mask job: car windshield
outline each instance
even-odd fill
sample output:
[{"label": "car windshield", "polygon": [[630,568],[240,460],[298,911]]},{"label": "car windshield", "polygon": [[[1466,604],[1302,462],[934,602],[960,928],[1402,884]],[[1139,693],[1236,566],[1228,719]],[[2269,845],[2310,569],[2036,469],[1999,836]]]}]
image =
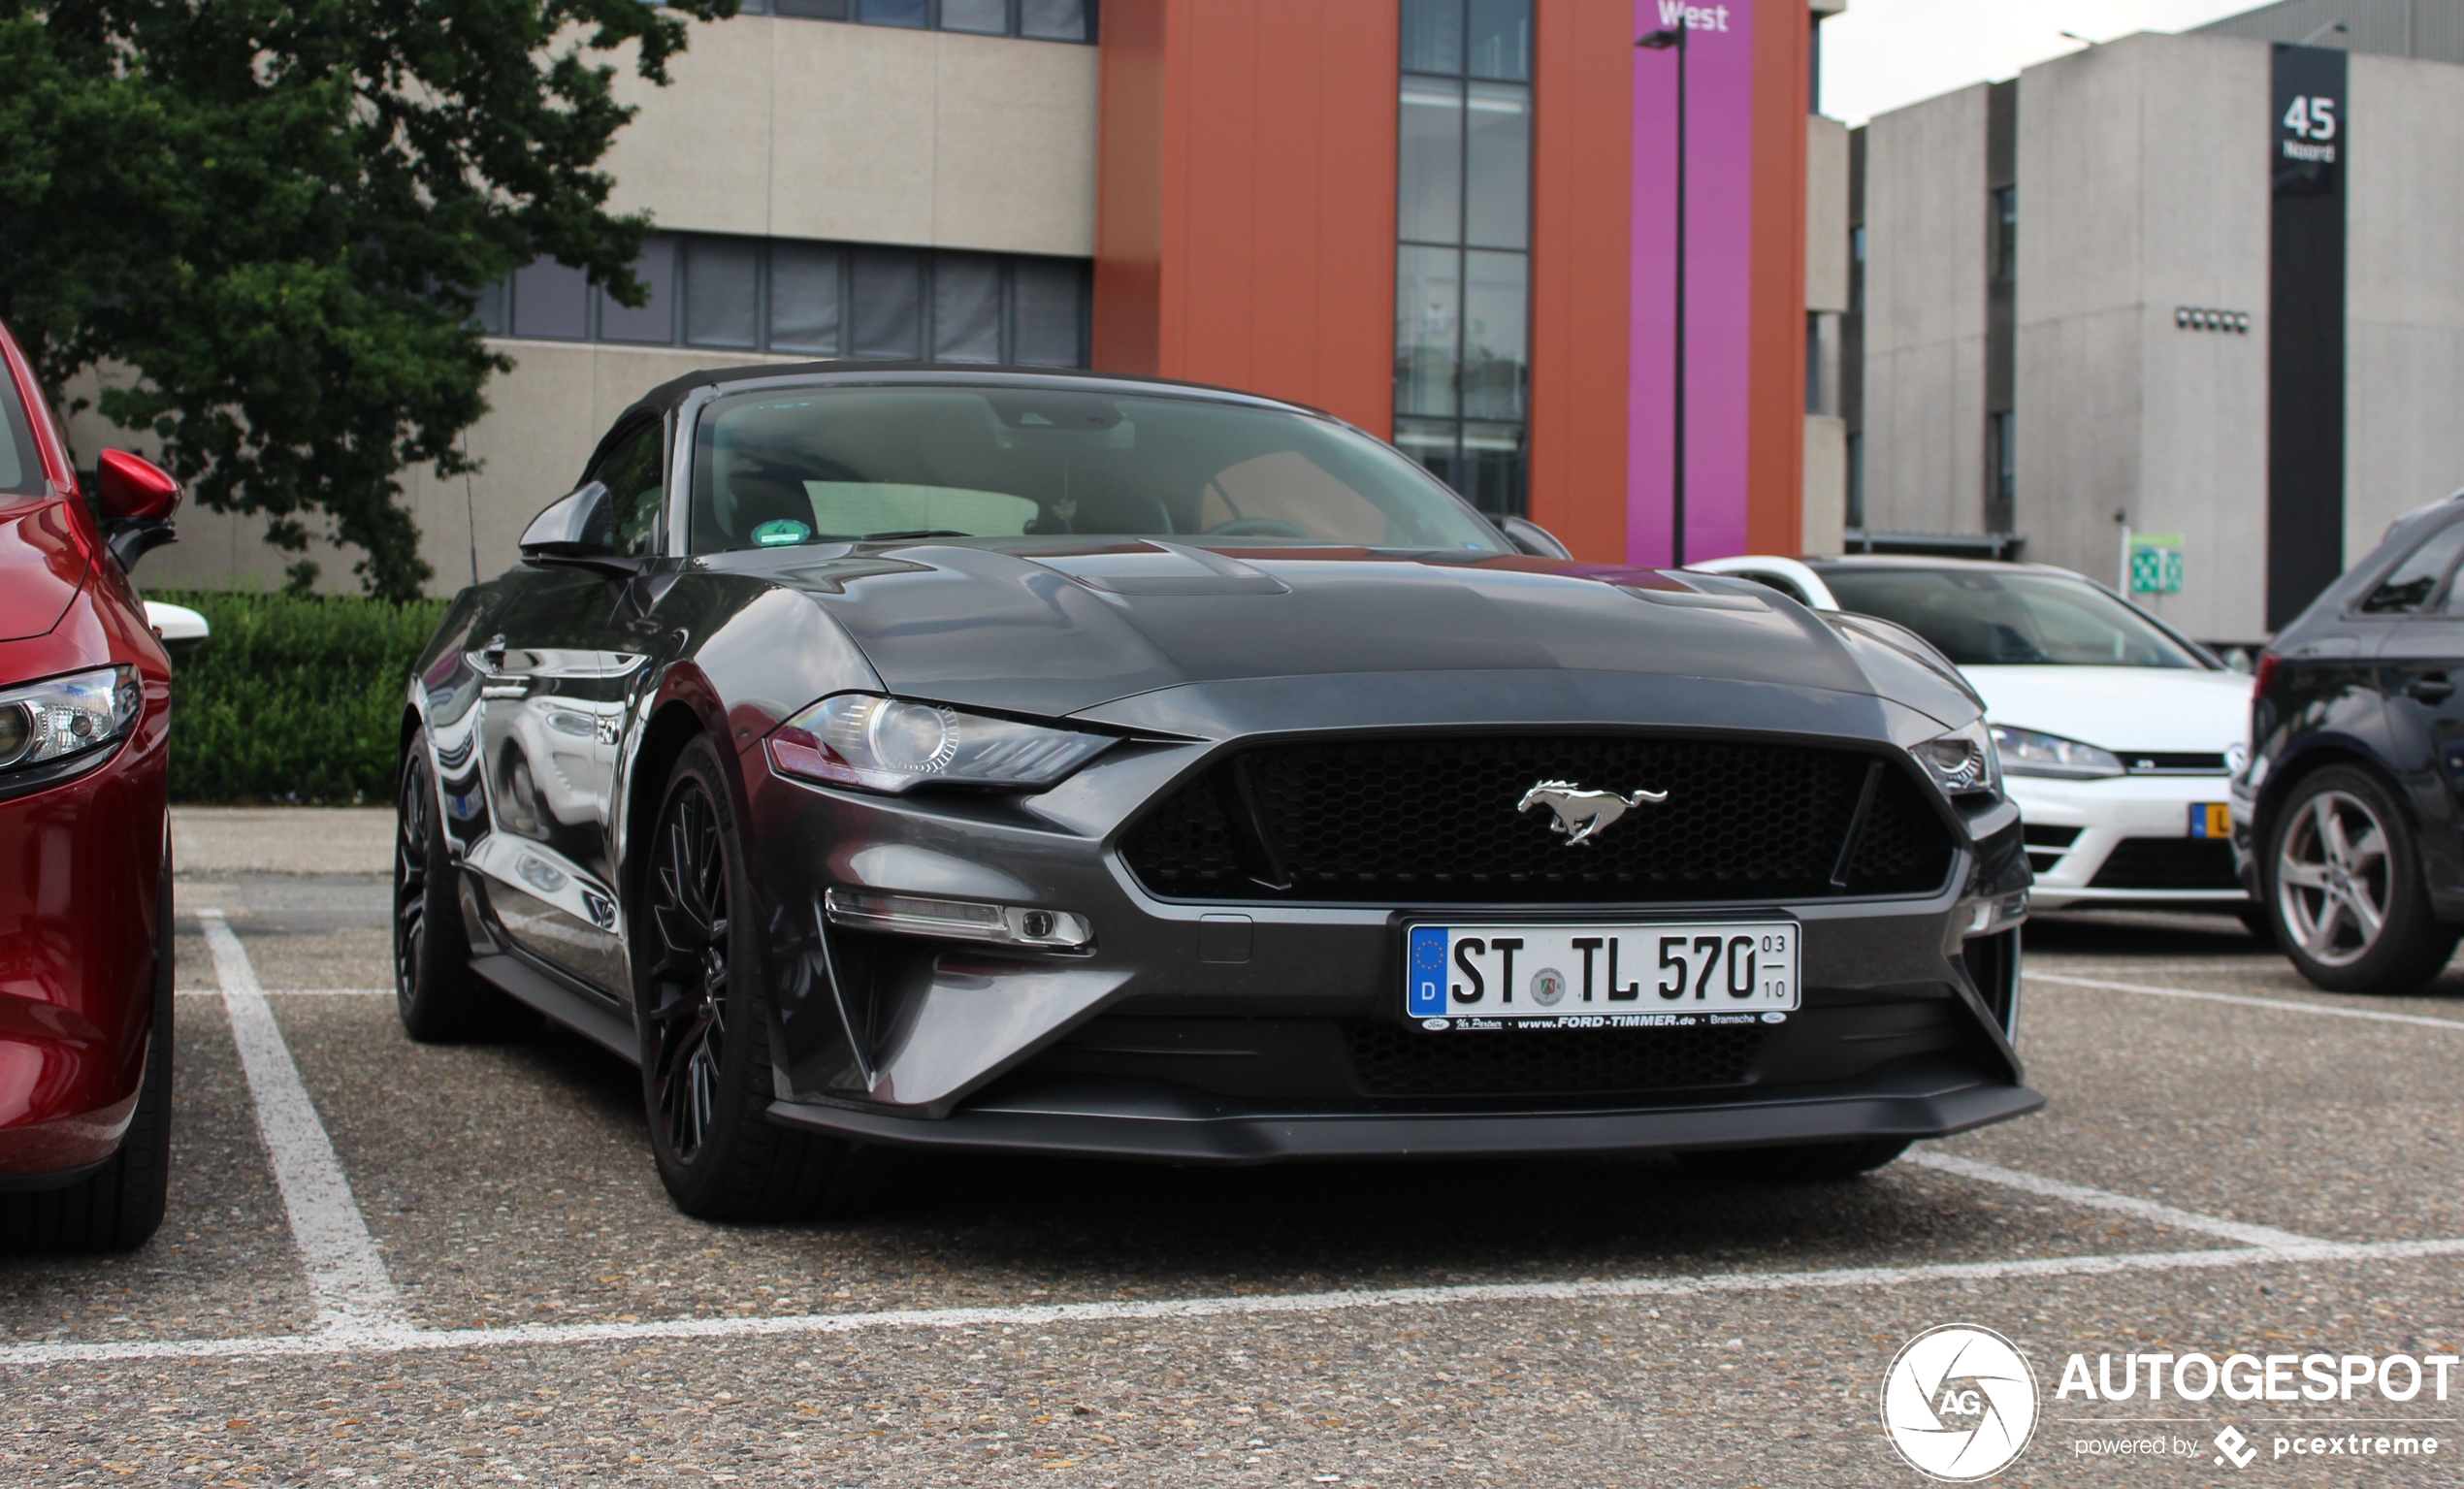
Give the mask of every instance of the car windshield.
[{"label": "car windshield", "polygon": [[1960,665],[2063,664],[2205,669],[2195,654],[2133,609],[2089,583],[2056,574],[2022,571],[2000,574],[1971,569],[1840,569],[1826,570],[1823,578],[1843,609],[1875,616],[1916,631]]},{"label": "car windshield", "polygon": [[1497,554],[1509,551],[1502,537],[1416,465],[1362,435],[1322,418],[1212,400],[1020,387],[799,388],[720,398],[698,419],[692,505],[692,549],[697,553],[823,542],[924,536],[987,537],[1089,534],[1272,545],[1339,545]]}]

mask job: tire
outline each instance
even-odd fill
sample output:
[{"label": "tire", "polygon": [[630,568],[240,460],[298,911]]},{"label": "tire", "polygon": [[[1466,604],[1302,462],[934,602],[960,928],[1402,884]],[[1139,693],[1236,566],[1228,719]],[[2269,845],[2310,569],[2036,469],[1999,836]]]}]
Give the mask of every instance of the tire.
[{"label": "tire", "polygon": [[166,846],[158,890],[151,1028],[138,1102],[118,1151],[97,1170],[66,1187],[0,1197],[0,1251],[14,1254],[130,1251],[146,1243],[158,1230],[167,1211],[173,1117],[175,1046],[172,862]]},{"label": "tire", "polygon": [[1909,1146],[1909,1140],[1874,1139],[1855,1141],[1767,1148],[1689,1152],[1677,1155],[1683,1167],[1704,1176],[1759,1182],[1807,1182],[1844,1180],[1882,1168],[1898,1158]]},{"label": "tire", "polygon": [[2373,774],[2349,764],[2322,768],[2296,783],[2270,825],[2262,866],[2267,907],[2278,946],[2306,980],[2328,991],[2398,994],[2417,991],[2438,976],[2454,954],[2460,932],[2440,923],[2432,910],[2413,825],[2392,793]]},{"label": "tire", "polygon": [[856,1153],[844,1141],[778,1127],[765,1115],[774,1098],[766,986],[757,917],[736,910],[754,903],[725,773],[706,737],[687,745],[670,775],[646,851],[632,939],[645,1110],[658,1172],[675,1206],[687,1214],[712,1220],[763,1221],[846,1211],[855,1194]]},{"label": "tire", "polygon": [[470,972],[471,951],[442,824],[423,729],[414,733],[406,745],[399,782],[393,890],[392,939],[398,1014],[406,1035],[419,1043],[450,1043],[521,1038],[537,1030],[538,1016]]}]

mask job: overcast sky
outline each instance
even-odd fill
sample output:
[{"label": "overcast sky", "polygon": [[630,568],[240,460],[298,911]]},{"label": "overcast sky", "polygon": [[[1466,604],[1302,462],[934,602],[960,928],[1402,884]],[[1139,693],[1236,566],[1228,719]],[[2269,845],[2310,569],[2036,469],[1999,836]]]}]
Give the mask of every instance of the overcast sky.
[{"label": "overcast sky", "polygon": [[2176,31],[2255,8],[2263,0],[1850,0],[1847,11],[1823,23],[1821,112],[1856,124],[1882,113],[1981,81],[2010,78],[2025,66],[2078,49],[2059,34],[2065,30],[2101,42],[2138,31]]}]

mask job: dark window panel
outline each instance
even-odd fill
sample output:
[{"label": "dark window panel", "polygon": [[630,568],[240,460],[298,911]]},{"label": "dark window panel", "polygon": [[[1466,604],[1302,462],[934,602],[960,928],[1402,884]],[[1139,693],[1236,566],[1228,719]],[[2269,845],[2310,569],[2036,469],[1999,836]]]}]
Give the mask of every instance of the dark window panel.
[{"label": "dark window panel", "polygon": [[759,242],[754,240],[697,236],[688,239],[685,259],[685,341],[696,345],[747,348],[758,345]]},{"label": "dark window panel", "polygon": [[1473,77],[1528,81],[1532,75],[1532,0],[1469,0],[1466,54],[1469,72]]},{"label": "dark window panel", "polygon": [[832,20],[845,20],[850,18],[850,0],[771,0],[776,14],[785,16]]},{"label": "dark window panel", "polygon": [[633,266],[634,274],[650,291],[650,299],[640,308],[624,307],[601,290],[600,294],[600,336],[602,340],[668,344],[675,340],[673,292],[678,241],[671,235],[655,234],[646,242],[643,256]]},{"label": "dark window panel", "polygon": [[1013,363],[1028,366],[1080,367],[1086,361],[1083,341],[1085,276],[1082,266],[1066,261],[1024,259],[1016,262],[1013,273]]},{"label": "dark window panel", "polygon": [[1460,74],[1463,70],[1464,0],[1402,0],[1401,24],[1401,68],[1407,72]]},{"label": "dark window panel", "polygon": [[861,358],[910,360],[921,356],[923,264],[919,254],[897,250],[857,249],[851,254],[852,324],[851,355]]},{"label": "dark window panel", "polygon": [[1398,169],[1398,237],[1406,241],[1446,243],[1461,242],[1463,176],[1463,84],[1457,81],[1414,77],[1402,80]]},{"label": "dark window panel", "polygon": [[474,319],[485,334],[496,336],[508,335],[510,328],[510,298],[512,279],[508,277],[479,288],[475,295]]},{"label": "dark window panel", "polygon": [[990,34],[1004,34],[1009,30],[1008,0],[941,0],[940,26],[946,30]]},{"label": "dark window panel", "polygon": [[516,273],[513,285],[513,336],[524,338],[577,340],[586,337],[588,301],[591,291],[583,271],[542,258]]},{"label": "dark window panel", "polygon": [[772,14],[772,0],[739,0],[738,15],[765,15]]},{"label": "dark window panel", "polygon": [[1513,83],[1469,83],[1466,109],[1465,187],[1465,242],[1482,246],[1519,248],[1528,247],[1531,184],[1531,99],[1529,87]]},{"label": "dark window panel", "polygon": [[859,19],[869,24],[920,28],[927,25],[927,0],[859,0]]},{"label": "dark window panel", "polygon": [[1458,492],[1490,515],[1522,515],[1528,504],[1526,486],[1528,465],[1525,427],[1516,424],[1466,423],[1463,427],[1458,478],[1452,482]]},{"label": "dark window panel", "polygon": [[1524,418],[1527,381],[1528,259],[1520,253],[1475,251],[1466,252],[1462,385],[1463,409],[1467,416],[1499,419]]},{"label": "dark window panel", "polygon": [[1090,21],[1091,0],[1021,0],[1021,34],[1028,38],[1082,42],[1092,40]]},{"label": "dark window panel", "polygon": [[841,255],[838,249],[804,243],[781,243],[772,244],[769,306],[769,347],[775,351],[835,356],[841,350]]},{"label": "dark window panel", "polygon": [[1396,350],[1397,413],[1449,416],[1456,412],[1456,355],[1462,305],[1461,255],[1457,249],[1405,246],[1398,251]]},{"label": "dark window panel", "polygon": [[998,260],[985,254],[937,254],[933,278],[933,361],[992,364],[1000,362],[1000,275]]}]

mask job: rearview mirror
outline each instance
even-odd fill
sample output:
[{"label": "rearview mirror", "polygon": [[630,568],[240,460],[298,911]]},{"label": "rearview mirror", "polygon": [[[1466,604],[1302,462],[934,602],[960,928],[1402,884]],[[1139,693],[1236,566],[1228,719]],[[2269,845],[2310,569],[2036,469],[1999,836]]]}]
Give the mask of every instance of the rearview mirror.
[{"label": "rearview mirror", "polygon": [[617,552],[613,505],[608,488],[593,480],[545,508],[526,530],[518,544],[523,563],[536,567],[561,566],[580,567],[617,576],[630,576],[639,570],[640,561]]},{"label": "rearview mirror", "polygon": [[1525,555],[1563,560],[1572,558],[1571,551],[1547,530],[1526,518],[1515,516],[1506,516],[1493,519],[1495,525],[1516,551]]},{"label": "rearview mirror", "polygon": [[123,450],[105,448],[98,455],[96,503],[105,520],[106,544],[124,571],[131,569],[146,552],[176,540],[176,532],[170,520],[181,498],[178,480],[150,462]]}]

